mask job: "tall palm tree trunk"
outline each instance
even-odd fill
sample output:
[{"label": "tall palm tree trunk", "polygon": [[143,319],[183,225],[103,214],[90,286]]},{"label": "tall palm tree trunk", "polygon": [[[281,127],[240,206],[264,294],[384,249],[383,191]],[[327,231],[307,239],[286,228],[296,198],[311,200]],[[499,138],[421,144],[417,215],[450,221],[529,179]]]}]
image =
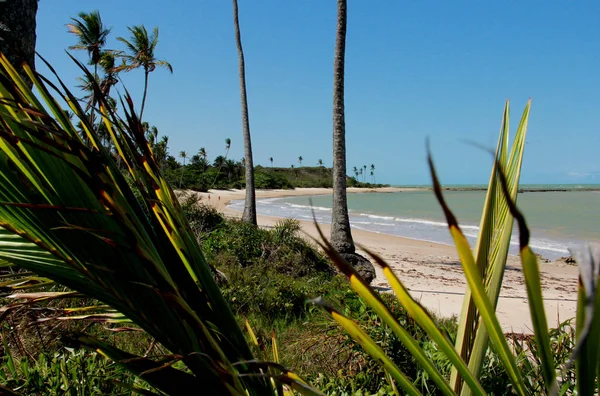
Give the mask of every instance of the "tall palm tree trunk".
[{"label": "tall palm tree trunk", "polygon": [[237,0],[233,0],[233,11],[235,34],[239,64],[240,91],[241,99],[242,120],[244,144],[245,168],[246,189],[244,210],[242,220],[255,225],[257,224],[256,215],[256,204],[253,161],[251,143],[249,120],[247,99],[245,75],[245,65],[240,32],[238,14],[238,7]]},{"label": "tall palm tree trunk", "polygon": [[346,158],[345,135],[344,92],[345,47],[346,35],[347,8],[346,0],[337,0],[337,24],[334,63],[333,124],[333,194],[331,240],[332,245],[341,253],[354,253],[355,247],[351,233],[347,204],[346,185]]},{"label": "tall palm tree trunk", "polygon": [[[22,76],[26,76],[21,66],[23,62],[27,63],[31,68],[35,68],[36,21],[36,15],[38,7],[38,0],[10,0],[8,1],[0,1],[0,52],[7,56],[9,61],[19,72]],[[31,88],[33,83],[28,83]],[[26,77],[24,81],[29,81]]]},{"label": "tall palm tree trunk", "polygon": [[146,68],[145,70],[145,74],[144,87],[143,96],[140,113],[139,119],[142,120],[142,116],[144,111],[145,104],[147,92],[148,82],[149,71]]}]

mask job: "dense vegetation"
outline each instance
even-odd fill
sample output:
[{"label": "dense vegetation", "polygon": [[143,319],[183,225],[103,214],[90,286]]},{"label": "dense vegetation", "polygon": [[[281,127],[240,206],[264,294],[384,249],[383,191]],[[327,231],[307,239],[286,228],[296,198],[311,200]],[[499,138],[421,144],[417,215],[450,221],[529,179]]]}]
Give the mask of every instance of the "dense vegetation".
[{"label": "dense vegetation", "polygon": [[[209,165],[201,155],[194,155],[189,162],[184,165],[176,161],[175,157],[168,155],[166,163],[166,178],[174,188],[180,188],[198,191],[206,191],[210,189],[241,189],[245,188],[244,175],[244,161],[234,161],[218,155],[213,163]],[[284,168],[278,167],[264,167],[259,165],[255,167],[255,184],[257,189],[292,189],[298,187],[313,187],[332,188],[331,168],[327,168],[323,166],[307,167],[309,166]],[[357,177],[348,177],[348,187],[383,187],[387,185],[359,181]]]},{"label": "dense vegetation", "polygon": [[[224,295],[233,308],[237,319],[242,326],[248,321],[258,340],[257,352],[268,358],[272,355],[271,339],[275,336],[281,363],[293,369],[325,392],[333,394],[375,393],[386,394],[393,391],[381,366],[352,342],[350,336],[333,323],[318,307],[306,303],[306,299],[321,295],[359,322],[394,361],[414,379],[421,392],[436,394],[436,387],[405,347],[373,311],[349,287],[344,277],[335,274],[324,255],[299,236],[297,221],[285,220],[268,230],[256,228],[239,221],[225,219],[213,209],[199,204],[191,195],[182,200],[185,213],[200,244],[213,265]],[[107,394],[121,394],[137,387],[148,389],[148,385],[114,363],[93,352],[66,348],[64,344],[70,334],[80,330],[84,324],[76,322],[50,321],[31,326],[32,322],[63,308],[65,303],[52,303],[42,309],[13,312],[3,321],[2,330],[4,344],[1,348],[0,384],[25,394],[86,394],[96,392]],[[92,323],[85,325],[88,332],[125,350],[148,356],[158,356],[168,352],[144,333],[137,331],[125,331],[129,326]],[[382,295],[395,316],[422,346],[429,356],[447,377],[450,373],[450,363],[427,335],[408,315],[391,295]],[[496,354],[490,351],[487,355],[481,381],[487,392],[495,394],[510,394],[509,380]],[[519,367],[531,378],[532,390],[541,376],[539,365],[529,360],[526,353],[537,347],[532,337],[516,335],[511,337],[518,354]],[[551,332],[559,363],[565,365],[574,342],[574,334],[569,324],[565,323],[562,328]],[[437,319],[438,326],[453,339],[456,335],[456,320],[451,319]],[[93,301],[81,299],[77,306],[91,306]],[[11,279],[4,272],[3,279]]]}]

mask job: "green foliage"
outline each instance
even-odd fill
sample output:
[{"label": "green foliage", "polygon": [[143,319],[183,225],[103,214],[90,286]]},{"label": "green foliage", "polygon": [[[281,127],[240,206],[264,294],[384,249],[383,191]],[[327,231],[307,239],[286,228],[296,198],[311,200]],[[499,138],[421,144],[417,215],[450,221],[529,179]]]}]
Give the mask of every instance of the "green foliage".
[{"label": "green foliage", "polygon": [[117,364],[95,353],[82,350],[76,351],[64,349],[49,354],[41,353],[34,359],[24,356],[19,359],[14,359],[9,351],[5,351],[0,363],[0,385],[27,395],[78,395],[101,394],[119,395],[134,387],[141,389],[149,389],[149,386]]},{"label": "green foliage", "polygon": [[[118,159],[102,144],[86,114],[71,93],[58,81],[62,89],[52,86],[25,65],[25,70],[41,97],[42,104],[5,58],[0,54],[0,171],[5,180],[0,185],[0,224],[0,252],[2,268],[20,267],[46,278],[37,277],[47,283],[49,279],[106,304],[87,308],[84,318],[103,323],[134,324],[148,333],[171,353],[160,358],[129,353],[108,342],[83,334],[70,335],[68,339],[72,346],[89,348],[100,352],[166,393],[175,393],[183,388],[202,386],[217,393],[272,394],[276,389],[268,379],[257,374],[264,372],[263,368],[247,363],[255,359],[242,331],[215,281],[211,266],[207,263],[176,196],[164,178],[151,146],[145,138],[144,127],[137,117],[130,97],[124,97],[121,116],[110,106],[97,85],[93,85],[95,98]],[[17,302],[11,309],[37,302],[72,298],[72,293],[43,293],[25,295],[26,301]],[[306,388],[306,384],[285,370],[273,369],[274,380]],[[67,103],[83,130],[84,139],[67,117],[57,98]],[[77,320],[77,310],[67,310],[65,320]],[[123,176],[123,172],[130,173],[129,182]],[[90,75],[83,65],[78,63],[83,72]]]},{"label": "green foliage", "polygon": [[324,256],[318,252],[307,242],[298,236],[299,225],[297,221],[288,219],[279,223],[271,230],[262,229],[241,221],[232,220],[224,222],[203,239],[202,246],[203,250],[211,262],[232,262],[241,267],[262,265],[266,269],[295,278],[302,277],[320,272],[331,274],[332,270]]},{"label": "green foliage", "polygon": [[283,175],[279,173],[270,173],[263,170],[257,170],[255,173],[255,187],[258,189],[288,189],[293,188],[293,184],[288,178]]},{"label": "green foliage", "polygon": [[194,194],[187,194],[180,198],[183,213],[187,220],[193,233],[198,239],[202,238],[203,234],[213,231],[218,226],[224,222],[224,216],[212,206],[201,203],[197,196]]}]

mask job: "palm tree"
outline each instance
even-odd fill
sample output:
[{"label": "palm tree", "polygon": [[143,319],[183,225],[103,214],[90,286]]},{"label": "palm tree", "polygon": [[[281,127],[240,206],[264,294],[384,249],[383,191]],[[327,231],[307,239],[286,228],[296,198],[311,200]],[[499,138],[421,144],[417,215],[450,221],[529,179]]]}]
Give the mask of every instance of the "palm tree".
[{"label": "palm tree", "polygon": [[302,164],[303,158],[304,157],[300,156],[299,155],[298,160],[300,167],[302,167]]},{"label": "palm tree", "polygon": [[324,160],[320,159],[318,161],[318,166],[322,166],[321,167],[323,166],[323,161]]},{"label": "palm tree", "polygon": [[[28,64],[32,69],[35,69],[36,20],[38,5],[38,0],[22,0],[18,1],[0,1],[0,52],[7,56],[8,60],[24,78],[26,76],[21,65],[24,63]],[[33,84],[26,78],[24,79],[30,88]]]},{"label": "palm tree", "polygon": [[371,164],[370,168],[372,180],[374,184],[376,183],[375,179],[375,175],[374,174],[375,168],[374,164]]},{"label": "palm tree", "polygon": [[246,86],[245,75],[245,63],[241,39],[238,14],[238,7],[237,0],[233,0],[233,14],[235,35],[238,57],[242,119],[244,141],[245,173],[246,184],[245,191],[245,202],[242,220],[251,224],[257,225],[256,214],[256,203],[254,179],[254,172],[249,120]]},{"label": "palm tree", "polygon": [[[226,145],[226,149],[225,156],[218,156],[215,160],[214,167],[218,167],[217,172],[214,179],[212,184],[211,187],[212,188],[216,182],[220,173],[221,169],[224,164],[231,146],[231,139],[226,137],[225,141]],[[222,160],[220,160],[217,166],[217,159],[220,159],[218,158],[222,158]]]},{"label": "palm tree", "polygon": [[82,12],[78,14],[78,18],[72,18],[73,23],[67,24],[69,33],[76,35],[78,39],[78,44],[69,47],[69,49],[76,50],[86,50],[90,59],[89,63],[95,67],[95,74],[97,74],[96,70],[101,58],[103,48],[106,42],[107,37],[111,30],[105,27],[102,21],[99,11],[96,10],[89,13]]},{"label": "palm tree", "polygon": [[363,165],[364,172],[363,181],[366,181],[367,170],[367,166],[365,165]]},{"label": "palm tree", "polygon": [[347,8],[346,0],[337,0],[337,22],[334,64],[333,126],[333,194],[331,240],[332,245],[341,253],[354,253],[355,249],[351,233],[347,204],[346,187],[346,158],[345,135],[344,92],[344,72]]},{"label": "palm tree", "polygon": [[199,155],[206,160],[207,158],[207,152],[205,148],[203,147],[201,147],[198,152],[198,156]]},{"label": "palm tree", "polygon": [[337,22],[334,64],[333,119],[333,191],[331,237],[331,243],[344,259],[354,266],[360,275],[369,283],[375,278],[375,271],[373,265],[365,258],[355,253],[355,247],[352,236],[348,212],[346,189],[346,155],[345,132],[344,95],[344,73],[347,12],[347,0],[337,0]]},{"label": "palm tree", "polygon": [[183,178],[183,176],[185,169],[187,154],[185,151],[181,151],[179,154],[179,155],[183,160],[183,165],[182,167],[180,181],[179,186],[181,189]]},{"label": "palm tree", "polygon": [[100,83],[100,87],[101,91],[104,95],[108,97],[110,93],[111,88],[119,82],[117,76],[118,72],[115,68],[115,56],[113,51],[102,51],[99,63],[104,73],[104,75]]},{"label": "palm tree", "polygon": [[363,168],[360,168],[359,170],[359,174],[363,180],[364,182],[363,172]]},{"label": "palm tree", "polygon": [[168,150],[168,144],[169,136],[162,136],[160,142],[156,143],[153,148],[155,156],[162,172],[164,173],[167,164]]},{"label": "palm tree", "polygon": [[144,88],[142,101],[139,118],[142,119],[147,94],[148,80],[149,73],[153,72],[157,66],[165,67],[173,74],[173,69],[170,63],[163,60],[157,60],[154,53],[158,42],[159,31],[157,27],[154,28],[152,35],[149,36],[145,26],[140,25],[127,28],[131,34],[130,41],[122,37],[116,38],[125,44],[129,53],[123,53],[119,55],[123,60],[124,64],[116,68],[117,71],[130,71],[139,68],[144,68]]},{"label": "palm tree", "polygon": [[354,175],[355,173],[355,178],[358,178],[358,171],[356,166],[354,166],[353,169]]},{"label": "palm tree", "polygon": [[[66,25],[70,34],[74,34],[78,40],[77,44],[69,47],[69,49],[76,50],[83,50],[87,51],[89,58],[89,64],[94,67],[93,77],[96,82],[100,86],[97,69],[102,60],[103,48],[105,45],[110,29],[105,27],[102,21],[99,11],[96,10],[89,13],[82,12],[78,14],[78,18],[72,18],[72,23]],[[92,108],[92,113],[95,101],[93,86],[94,81],[90,81],[89,78],[83,78],[84,85],[83,89],[91,91],[87,108]],[[105,64],[110,63],[110,59],[106,58]],[[111,69],[114,67],[114,60]]]},{"label": "palm tree", "polygon": [[273,157],[271,157],[269,158],[271,165],[272,168],[273,166]]},{"label": "palm tree", "polygon": [[225,158],[227,158],[229,150],[230,150],[231,144],[231,140],[230,138],[226,138],[225,141],[226,145],[226,149]]},{"label": "palm tree", "polygon": [[202,159],[201,163],[202,171],[206,171],[207,165],[208,165],[207,158],[207,153],[205,148],[203,147],[201,147],[198,152],[198,154],[201,158]]}]

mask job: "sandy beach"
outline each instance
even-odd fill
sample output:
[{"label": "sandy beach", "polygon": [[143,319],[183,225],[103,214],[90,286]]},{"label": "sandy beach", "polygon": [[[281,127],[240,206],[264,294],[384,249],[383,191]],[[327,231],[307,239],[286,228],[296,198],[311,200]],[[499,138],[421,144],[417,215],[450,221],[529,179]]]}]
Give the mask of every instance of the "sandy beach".
[{"label": "sandy beach", "polygon": [[[400,278],[410,290],[413,296],[433,313],[447,317],[460,314],[465,287],[464,275],[454,247],[445,245],[353,229],[353,237],[356,244],[364,246],[382,256],[392,267]],[[576,307],[578,276],[577,267],[557,261],[548,263],[540,263],[543,291],[549,326],[554,327],[560,322],[575,316]],[[519,257],[510,255],[497,310],[498,316],[505,331],[532,333],[532,327]],[[242,213],[226,208],[231,200],[244,199],[244,190],[212,190],[206,193],[196,193],[204,204],[209,204],[229,217],[240,217]],[[298,188],[294,190],[256,190],[257,198],[267,198],[332,194],[332,190],[324,188]],[[410,188],[395,188],[363,189],[349,188],[348,193],[389,192],[406,191]],[[272,227],[281,218],[258,215],[258,225],[265,227]],[[383,290],[389,290],[389,285],[377,267],[377,276],[372,285]],[[316,228],[312,222],[301,221],[302,230],[309,237],[317,237]],[[328,237],[330,230],[329,224],[320,225]]]}]

